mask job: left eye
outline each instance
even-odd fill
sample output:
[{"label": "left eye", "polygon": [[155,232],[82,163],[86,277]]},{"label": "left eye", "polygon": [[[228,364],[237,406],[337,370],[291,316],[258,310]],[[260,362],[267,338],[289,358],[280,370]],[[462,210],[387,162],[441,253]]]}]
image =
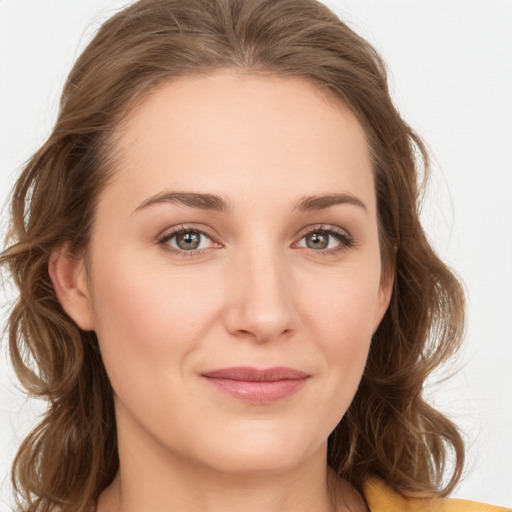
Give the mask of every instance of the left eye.
[{"label": "left eye", "polygon": [[298,244],[299,246],[321,251],[333,249],[334,250],[343,248],[351,245],[352,240],[348,234],[341,232],[339,233],[331,229],[315,229],[317,230],[311,231],[302,237]]},{"label": "left eye", "polygon": [[197,230],[188,229],[186,230],[182,230],[169,234],[160,241],[160,243],[167,244],[176,250],[187,251],[199,250],[208,248],[212,242],[210,238],[207,234]]}]

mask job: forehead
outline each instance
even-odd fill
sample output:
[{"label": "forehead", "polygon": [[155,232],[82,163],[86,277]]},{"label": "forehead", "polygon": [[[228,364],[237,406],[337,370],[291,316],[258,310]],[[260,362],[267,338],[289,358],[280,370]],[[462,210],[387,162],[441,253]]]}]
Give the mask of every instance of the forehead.
[{"label": "forehead", "polygon": [[144,98],[120,126],[115,138],[115,159],[117,163],[113,187],[122,188],[135,202],[165,189],[180,190],[194,189],[225,196],[265,197],[279,191],[283,201],[294,201],[304,193],[348,192],[363,196],[370,207],[373,202],[373,188],[372,163],[363,128],[349,109],[342,102],[313,83],[304,79],[254,75],[222,70],[211,75],[181,77],[159,86]]}]

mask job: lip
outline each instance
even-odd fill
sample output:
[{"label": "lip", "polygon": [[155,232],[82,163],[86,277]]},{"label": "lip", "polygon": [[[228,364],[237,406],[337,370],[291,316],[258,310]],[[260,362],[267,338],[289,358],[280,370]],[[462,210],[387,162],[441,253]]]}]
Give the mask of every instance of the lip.
[{"label": "lip", "polygon": [[218,390],[242,401],[257,404],[266,404],[278,401],[293,395],[303,387],[310,375],[302,371],[285,367],[276,367],[265,369],[258,369],[246,366],[219,369],[203,373],[202,377]]}]

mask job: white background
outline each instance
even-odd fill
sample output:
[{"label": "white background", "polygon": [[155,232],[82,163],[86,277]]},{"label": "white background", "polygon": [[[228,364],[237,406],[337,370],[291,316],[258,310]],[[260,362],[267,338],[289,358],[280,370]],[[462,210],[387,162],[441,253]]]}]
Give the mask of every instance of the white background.
[{"label": "white background", "polygon": [[[327,2],[342,18],[377,47],[389,65],[392,94],[402,114],[429,144],[435,159],[431,187],[422,216],[435,248],[463,279],[469,297],[467,338],[463,353],[440,377],[460,367],[458,374],[450,380],[432,385],[427,392],[435,404],[463,427],[468,441],[468,463],[463,482],[454,494],[459,497],[512,506],[512,199],[512,0],[332,0]],[[119,0],[0,0],[0,200],[3,205],[21,165],[43,142],[56,118],[59,93],[72,64],[101,22],[127,2]],[[6,364],[5,350],[0,350],[0,511],[9,510],[8,471],[16,446],[32,424],[41,405],[22,397]],[[0,297],[2,307],[9,293],[7,289]],[[0,319],[3,325],[7,308],[3,306]],[[0,218],[3,228],[7,219],[4,211]]]}]

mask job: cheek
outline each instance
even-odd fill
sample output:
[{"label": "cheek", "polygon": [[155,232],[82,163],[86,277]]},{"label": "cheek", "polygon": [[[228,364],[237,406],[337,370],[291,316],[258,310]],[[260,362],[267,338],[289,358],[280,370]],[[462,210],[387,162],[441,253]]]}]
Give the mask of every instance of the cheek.
[{"label": "cheek", "polygon": [[354,394],[364,369],[374,329],[375,318],[378,308],[378,300],[380,272],[369,270],[367,266],[365,272],[355,268],[345,269],[334,279],[326,279],[323,288],[318,286],[309,286],[308,300],[303,315],[312,331],[309,336],[316,342],[318,348],[324,355],[333,388],[347,390],[339,397],[345,402]]},{"label": "cheek", "polygon": [[373,334],[375,317],[378,310],[380,272],[372,270],[368,267],[359,268],[351,267],[341,269],[337,274],[326,276],[323,282],[317,279],[302,288],[306,289],[307,300],[305,308],[313,323],[324,332],[323,338],[331,340],[336,339],[340,341],[339,345],[352,344],[350,340],[367,339]]},{"label": "cheek", "polygon": [[163,269],[155,265],[146,265],[134,256],[124,258],[117,255],[115,265],[108,264],[107,258],[94,268],[93,277],[95,328],[109,376],[116,392],[126,379],[128,387],[135,382],[143,382],[159,376],[168,380],[180,372],[169,372],[169,365],[180,366],[206,337],[215,316],[218,298],[212,291],[209,276],[198,272],[181,272],[171,268]]}]

